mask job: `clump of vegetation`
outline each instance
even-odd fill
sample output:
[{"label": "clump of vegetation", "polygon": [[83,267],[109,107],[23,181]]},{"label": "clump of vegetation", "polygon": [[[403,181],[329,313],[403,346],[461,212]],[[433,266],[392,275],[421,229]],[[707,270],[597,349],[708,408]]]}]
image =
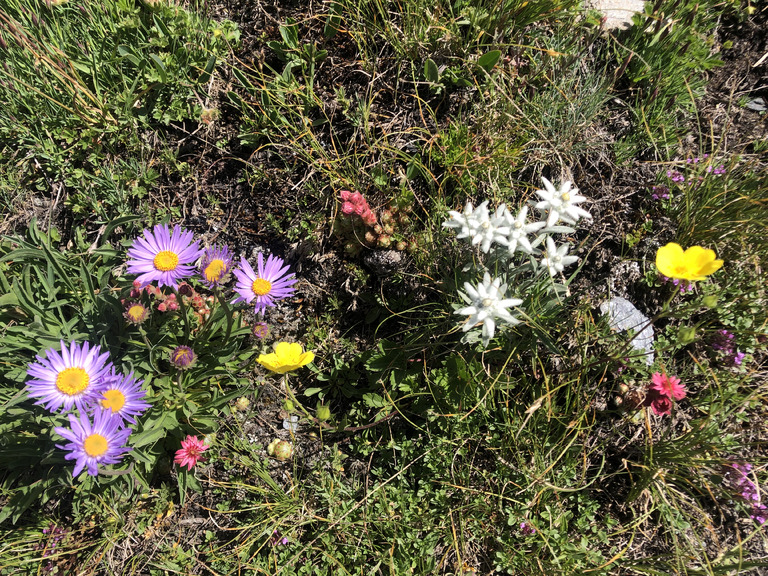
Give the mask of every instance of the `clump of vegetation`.
[{"label": "clump of vegetation", "polygon": [[0,92],[7,104],[0,116],[0,196],[9,216],[0,239],[0,405],[0,573],[27,573],[406,574],[760,574],[766,562],[763,440],[755,423],[765,419],[765,161],[700,132],[697,110],[707,107],[705,77],[727,60],[716,52],[721,38],[766,19],[754,4],[658,0],[623,30],[604,30],[600,15],[569,1],[332,2],[291,6],[159,2],[14,2],[0,9]]}]

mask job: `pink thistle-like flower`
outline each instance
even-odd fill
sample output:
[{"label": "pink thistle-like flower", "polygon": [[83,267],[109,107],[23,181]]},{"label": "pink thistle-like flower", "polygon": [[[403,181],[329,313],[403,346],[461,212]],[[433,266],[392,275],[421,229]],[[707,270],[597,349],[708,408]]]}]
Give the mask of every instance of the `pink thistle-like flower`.
[{"label": "pink thistle-like flower", "polygon": [[684,386],[680,384],[680,379],[673,376],[670,376],[656,372],[652,376],[652,383],[648,389],[652,391],[656,391],[660,394],[669,398],[673,398],[678,401],[686,397],[686,390]]},{"label": "pink thistle-like flower", "polygon": [[176,451],[174,461],[182,467],[187,466],[190,471],[197,463],[202,461],[202,453],[209,448],[203,441],[194,436],[188,435],[186,439],[181,441],[182,448]]}]

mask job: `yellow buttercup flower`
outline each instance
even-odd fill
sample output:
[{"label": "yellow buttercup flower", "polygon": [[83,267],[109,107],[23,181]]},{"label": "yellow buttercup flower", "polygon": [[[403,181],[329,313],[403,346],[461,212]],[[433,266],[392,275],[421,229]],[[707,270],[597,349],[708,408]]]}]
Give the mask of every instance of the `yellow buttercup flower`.
[{"label": "yellow buttercup flower", "polygon": [[656,265],[659,272],[670,278],[693,281],[703,280],[716,271],[723,265],[723,260],[717,259],[714,251],[700,246],[692,246],[684,251],[682,247],[675,243],[670,243],[658,249],[656,256]]},{"label": "yellow buttercup flower", "polygon": [[279,374],[283,374],[297,369],[313,361],[314,357],[314,353],[310,351],[304,352],[301,344],[284,342],[279,342],[274,347],[274,352],[269,354],[261,354],[256,361],[269,370]]}]

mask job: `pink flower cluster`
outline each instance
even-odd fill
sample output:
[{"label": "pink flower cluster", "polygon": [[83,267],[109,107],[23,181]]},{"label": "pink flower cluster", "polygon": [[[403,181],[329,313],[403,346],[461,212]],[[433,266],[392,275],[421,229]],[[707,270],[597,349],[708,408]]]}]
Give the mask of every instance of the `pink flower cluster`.
[{"label": "pink flower cluster", "polygon": [[652,382],[649,386],[644,403],[645,406],[650,406],[655,414],[660,416],[671,413],[672,399],[679,401],[686,397],[686,390],[684,386],[680,384],[680,379],[657,372],[652,375]]},{"label": "pink flower cluster", "polygon": [[344,215],[351,217],[355,215],[359,216],[364,223],[369,226],[374,226],[377,222],[376,216],[371,209],[366,200],[360,192],[351,192],[347,190],[342,190],[340,194],[342,202],[342,206],[341,210]]},{"label": "pink flower cluster", "polygon": [[718,331],[711,345],[712,349],[720,353],[721,359],[726,363],[736,366],[740,366],[746,353],[738,351],[734,344],[734,334],[725,329]]},{"label": "pink flower cluster", "polygon": [[752,465],[748,463],[733,463],[726,465],[724,476],[725,482],[728,487],[739,495],[751,508],[750,518],[760,525],[764,524],[768,516],[768,508],[760,502],[759,492],[755,483],[749,479],[748,474],[752,469]]}]

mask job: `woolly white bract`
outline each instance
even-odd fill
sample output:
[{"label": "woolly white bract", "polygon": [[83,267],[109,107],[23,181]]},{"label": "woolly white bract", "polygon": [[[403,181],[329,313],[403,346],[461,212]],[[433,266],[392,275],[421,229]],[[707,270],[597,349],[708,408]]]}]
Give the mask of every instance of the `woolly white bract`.
[{"label": "woolly white bract", "polygon": [[507,309],[511,307],[520,306],[523,301],[519,299],[506,298],[506,284],[502,284],[499,278],[492,279],[490,274],[486,272],[482,282],[474,286],[468,282],[464,284],[465,293],[459,295],[470,305],[455,311],[457,315],[470,315],[463,327],[464,332],[468,331],[478,324],[482,324],[482,342],[486,347],[495,334],[496,319],[500,319],[510,325],[517,325],[520,321],[511,314]]}]

